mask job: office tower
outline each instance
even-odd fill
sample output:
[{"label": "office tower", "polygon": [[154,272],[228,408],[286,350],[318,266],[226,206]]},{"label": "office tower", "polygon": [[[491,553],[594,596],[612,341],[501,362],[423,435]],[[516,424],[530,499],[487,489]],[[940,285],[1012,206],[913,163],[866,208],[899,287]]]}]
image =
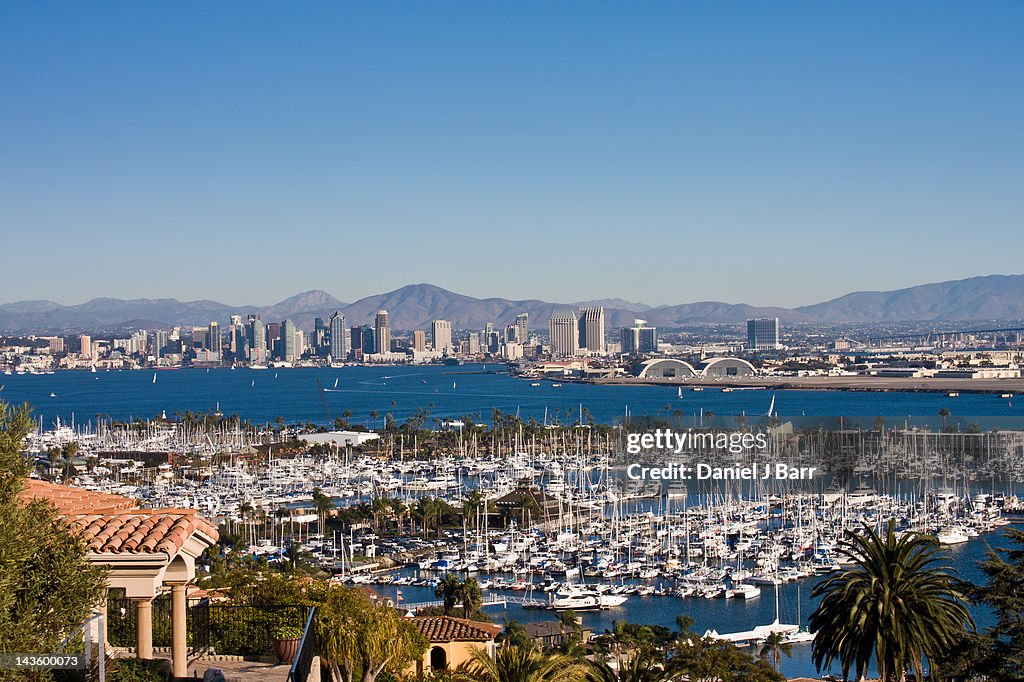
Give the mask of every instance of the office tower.
[{"label": "office tower", "polygon": [[388,314],[386,310],[381,310],[376,314],[374,327],[375,337],[375,341],[374,345],[376,353],[385,353],[390,351],[390,342],[391,338]]},{"label": "office tower", "polygon": [[248,355],[250,362],[257,364],[261,364],[267,361],[267,350],[266,333],[263,323],[258,315],[248,315],[247,343],[249,351]]},{"label": "office tower", "polygon": [[281,351],[280,345],[281,327],[281,323],[276,323],[272,322],[265,325],[265,344],[267,356],[276,358],[280,357]]},{"label": "office tower", "polygon": [[636,354],[653,353],[657,351],[657,331],[655,327],[649,326],[645,320],[635,319],[633,327],[621,328],[621,352],[625,354]]},{"label": "office tower", "polygon": [[375,348],[374,329],[367,325],[356,326],[351,328],[351,348],[354,358],[358,360],[364,356],[375,352]]},{"label": "office tower", "polygon": [[153,355],[158,358],[163,356],[163,352],[168,344],[168,332],[161,330],[156,330],[154,333],[154,342]]},{"label": "office tower", "polygon": [[80,352],[79,350],[80,355],[85,356],[91,356],[92,352],[92,341],[90,335],[81,335],[79,340]]},{"label": "office tower", "polygon": [[468,336],[467,345],[467,353],[471,355],[476,355],[480,353],[480,334],[477,332],[470,332]]},{"label": "office tower", "polygon": [[221,344],[222,342],[220,333],[219,324],[215,321],[211,321],[208,328],[207,337],[207,349],[216,354],[218,360],[221,352]]},{"label": "office tower", "polygon": [[578,350],[579,333],[577,319],[574,313],[569,311],[554,314],[549,322],[549,334],[552,354],[556,356],[573,356],[577,354]]},{"label": "office tower", "polygon": [[521,344],[526,344],[528,341],[528,323],[529,317],[528,313],[522,313],[516,316],[515,320],[516,336],[515,340]]},{"label": "office tower", "polygon": [[294,322],[287,318],[281,323],[280,327],[279,356],[286,362],[293,362],[296,358],[296,330]]},{"label": "office tower", "polygon": [[417,352],[424,352],[426,349],[426,333],[422,330],[415,330],[413,333],[413,350]]},{"label": "office tower", "polygon": [[747,346],[748,350],[775,350],[780,348],[779,337],[779,323],[778,318],[762,318],[758,319],[752,319],[747,321]]},{"label": "office tower", "polygon": [[579,310],[579,347],[593,353],[604,353],[606,349],[604,322],[604,307],[586,307]]},{"label": "office tower", "polygon": [[207,338],[208,336],[208,328],[204,327],[192,327],[192,347],[195,349],[208,349],[208,344]]},{"label": "office tower", "polygon": [[435,352],[440,352],[446,355],[452,354],[454,350],[452,343],[452,329],[450,321],[442,320],[433,320],[431,326],[431,342]]},{"label": "office tower", "polygon": [[347,358],[348,352],[348,339],[345,326],[345,316],[337,310],[330,318],[329,322],[330,338],[330,355],[334,361],[343,361]]}]

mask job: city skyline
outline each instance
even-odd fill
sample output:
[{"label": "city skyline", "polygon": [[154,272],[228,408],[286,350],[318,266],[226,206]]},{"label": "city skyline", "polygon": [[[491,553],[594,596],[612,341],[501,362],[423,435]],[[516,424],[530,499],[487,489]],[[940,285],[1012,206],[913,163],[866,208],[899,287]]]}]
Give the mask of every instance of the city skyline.
[{"label": "city skyline", "polygon": [[[1014,2],[965,5],[738,6],[664,3],[642,7],[524,4],[512,11],[482,6],[202,6],[178,5],[56,5],[7,4],[0,12],[0,80],[7,96],[0,122],[8,132],[0,153],[0,219],[11,258],[3,280],[5,301],[103,297],[130,284],[130,297],[218,298],[239,306],[272,299],[286,278],[289,290],[345,291],[350,300],[420,280],[483,297],[507,295],[510,282],[495,265],[517,263],[516,295],[541,299],[556,289],[567,302],[616,297],[657,306],[685,300],[720,300],[793,307],[863,289],[884,290],[1018,268],[1013,250],[1004,247],[1019,230],[1024,93],[1013,86],[1024,62],[1018,35],[1024,7]],[[344,265],[326,268],[325,249]],[[608,276],[633,270],[644,277]]]}]

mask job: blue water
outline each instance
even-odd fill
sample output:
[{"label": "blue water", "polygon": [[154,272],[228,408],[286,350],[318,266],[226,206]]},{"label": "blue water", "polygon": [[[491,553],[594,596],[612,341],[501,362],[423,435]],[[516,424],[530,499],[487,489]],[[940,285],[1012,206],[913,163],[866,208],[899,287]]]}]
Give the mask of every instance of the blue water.
[{"label": "blue water", "polygon": [[[326,423],[350,409],[353,423],[373,427],[372,411],[378,412],[378,427],[389,412],[399,424],[421,408],[430,412],[428,420],[470,416],[476,421],[490,421],[493,408],[540,421],[570,423],[578,417],[582,405],[597,422],[618,422],[628,410],[631,416],[666,416],[681,411],[680,426],[695,425],[711,411],[718,426],[735,425],[735,415],[745,414],[752,419],[767,412],[775,394],[775,413],[785,420],[814,425],[826,419],[842,417],[844,427],[871,426],[876,416],[884,416],[890,426],[908,421],[919,426],[941,427],[938,411],[945,407],[952,412],[946,423],[964,428],[974,421],[984,428],[1024,428],[1024,398],[1012,402],[990,394],[964,394],[952,399],[940,393],[885,392],[777,391],[735,391],[726,393],[712,387],[700,392],[685,390],[679,399],[676,387],[604,385],[566,383],[556,388],[546,380],[539,386],[501,372],[503,365],[469,365],[460,367],[419,366],[267,369],[187,369],[168,371],[63,371],[51,375],[0,375],[1,397],[11,403],[29,402],[46,425],[56,420],[86,422],[100,415],[120,420],[181,412],[222,412],[262,424],[280,416],[288,423]],[[317,381],[325,388],[329,419],[325,421]]]}]

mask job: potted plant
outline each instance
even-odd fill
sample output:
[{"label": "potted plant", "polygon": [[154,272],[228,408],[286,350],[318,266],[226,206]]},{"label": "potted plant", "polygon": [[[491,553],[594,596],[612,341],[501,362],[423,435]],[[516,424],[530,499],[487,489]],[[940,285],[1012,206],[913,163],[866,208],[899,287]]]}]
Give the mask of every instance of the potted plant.
[{"label": "potted plant", "polygon": [[298,653],[303,631],[301,628],[293,626],[280,626],[274,630],[274,653],[281,663],[289,664],[293,663]]}]

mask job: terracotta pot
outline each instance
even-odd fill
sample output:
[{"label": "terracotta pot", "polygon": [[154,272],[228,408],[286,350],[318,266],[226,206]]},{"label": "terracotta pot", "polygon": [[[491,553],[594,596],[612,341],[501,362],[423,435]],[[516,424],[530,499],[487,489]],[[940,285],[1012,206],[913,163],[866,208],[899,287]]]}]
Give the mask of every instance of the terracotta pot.
[{"label": "terracotta pot", "polygon": [[278,639],[274,640],[274,653],[281,663],[289,664],[293,663],[298,654],[301,641],[299,636],[294,638]]}]

